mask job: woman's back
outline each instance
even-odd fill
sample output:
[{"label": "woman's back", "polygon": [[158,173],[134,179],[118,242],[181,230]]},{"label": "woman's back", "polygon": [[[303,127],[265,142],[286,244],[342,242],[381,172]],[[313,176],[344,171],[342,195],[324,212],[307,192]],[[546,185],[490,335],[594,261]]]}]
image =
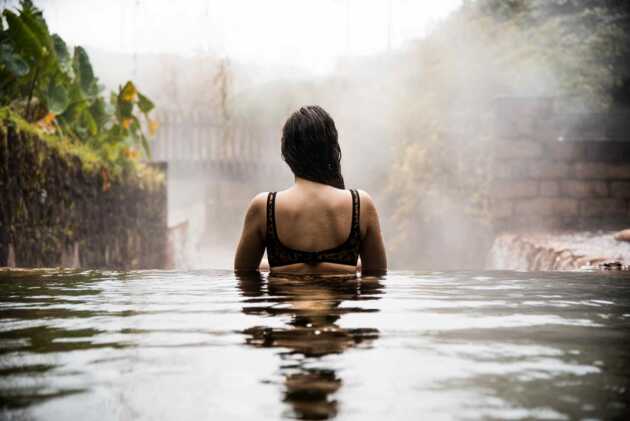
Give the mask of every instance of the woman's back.
[{"label": "woman's back", "polygon": [[363,272],[380,272],[386,268],[385,252],[377,213],[371,198],[366,192],[345,190],[297,178],[294,186],[278,193],[261,193],[253,199],[247,213],[242,236],[238,246],[235,261],[235,270],[257,270],[263,253],[266,248],[271,272],[309,274],[336,273],[354,273],[357,269],[357,257],[361,258]]},{"label": "woman's back", "polygon": [[275,222],[278,239],[282,244],[292,249],[311,252],[315,252],[332,249],[343,244],[348,238],[352,229],[353,199],[351,192],[316,183],[306,182],[304,188],[293,187],[277,193],[275,199]]},{"label": "woman's back", "polygon": [[[328,186],[303,180],[281,194],[272,193],[268,194],[265,242],[269,264],[276,271],[285,271],[305,273],[321,273],[323,264],[327,271],[355,272],[360,251],[361,236],[360,223],[360,197],[357,191],[345,191]],[[278,196],[283,196],[287,203],[281,206]],[[343,192],[350,196],[349,203]]]}]

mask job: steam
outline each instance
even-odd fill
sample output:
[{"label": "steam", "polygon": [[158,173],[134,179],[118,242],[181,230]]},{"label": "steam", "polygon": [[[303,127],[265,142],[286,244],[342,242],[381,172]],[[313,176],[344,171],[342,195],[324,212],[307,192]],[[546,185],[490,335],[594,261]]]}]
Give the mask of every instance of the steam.
[{"label": "steam", "polygon": [[[96,47],[89,50],[102,81],[112,88],[132,76],[143,90],[155,100],[163,115],[182,115],[183,123],[170,141],[187,142],[186,119],[192,114],[201,115],[205,125],[221,128],[221,141],[227,145],[239,136],[249,136],[249,141],[256,145],[254,154],[238,156],[244,163],[261,163],[260,173],[239,179],[208,179],[207,172],[189,176],[185,164],[172,164],[169,172],[171,225],[187,220],[190,224],[190,265],[198,267],[229,267],[246,205],[255,192],[284,189],[292,183],[292,176],[280,158],[280,130],[285,120],[299,105],[320,104],[335,118],[343,154],[342,166],[347,186],[371,192],[380,212],[391,262],[400,268],[445,268],[482,267],[484,263],[471,244],[484,244],[492,240],[484,214],[487,166],[492,165],[489,143],[494,122],[493,100],[499,96],[554,96],[578,93],[585,107],[606,104],[606,93],[613,82],[611,73],[602,71],[596,56],[598,42],[584,43],[577,50],[563,48],[564,35],[569,35],[572,24],[552,19],[531,30],[520,21],[534,16],[526,14],[502,20],[477,12],[469,2],[451,14],[422,39],[395,43],[395,49],[361,56],[344,56],[314,72],[296,68],[288,56],[281,65],[213,53],[209,40],[206,51],[183,55],[172,53],[114,53]],[[345,9],[327,3],[322,6],[336,23]],[[166,141],[169,121],[165,121],[157,144]],[[333,40],[337,43],[348,43],[343,31]],[[575,83],[581,78],[591,81],[585,88]],[[539,15],[547,12],[544,7],[535,10]],[[362,11],[354,5],[358,20]]]}]

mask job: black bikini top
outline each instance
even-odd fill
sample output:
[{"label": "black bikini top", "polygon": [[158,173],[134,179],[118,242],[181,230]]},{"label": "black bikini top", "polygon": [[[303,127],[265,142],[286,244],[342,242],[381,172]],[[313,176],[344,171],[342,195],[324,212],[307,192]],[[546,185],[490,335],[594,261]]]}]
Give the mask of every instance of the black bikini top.
[{"label": "black bikini top", "polygon": [[280,242],[277,232],[275,217],[275,204],[276,192],[269,193],[267,203],[266,243],[267,255],[270,267],[275,267],[288,265],[298,263],[310,263],[325,262],[356,266],[358,260],[360,245],[360,230],[359,221],[360,203],[358,190],[350,190],[352,197],[352,218],[350,234],[344,243],[336,247],[322,251],[313,252],[297,250],[287,247]]}]

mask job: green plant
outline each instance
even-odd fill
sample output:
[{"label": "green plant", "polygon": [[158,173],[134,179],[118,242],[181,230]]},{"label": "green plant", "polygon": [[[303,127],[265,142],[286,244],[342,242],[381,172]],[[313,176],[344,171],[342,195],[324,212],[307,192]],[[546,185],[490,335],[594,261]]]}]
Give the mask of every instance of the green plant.
[{"label": "green plant", "polygon": [[153,134],[157,128],[157,122],[149,118],[154,105],[130,80],[107,98],[103,96],[103,89],[94,73],[88,54],[82,47],[76,46],[71,53],[63,39],[56,34],[51,34],[40,10],[29,0],[21,0],[19,10],[4,10],[0,24],[0,106],[8,106],[28,121],[38,126],[46,132],[61,135],[93,148],[115,172],[142,156],[150,159],[150,149],[146,132]]}]

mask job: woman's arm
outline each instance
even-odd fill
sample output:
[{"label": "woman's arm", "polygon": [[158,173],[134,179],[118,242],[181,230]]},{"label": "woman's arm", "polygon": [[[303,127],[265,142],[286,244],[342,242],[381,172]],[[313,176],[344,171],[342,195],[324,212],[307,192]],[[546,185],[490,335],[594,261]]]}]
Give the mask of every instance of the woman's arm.
[{"label": "woman's arm", "polygon": [[365,191],[359,191],[361,208],[360,213],[362,232],[362,237],[360,250],[361,264],[361,274],[382,274],[386,272],[387,268],[387,262],[385,249],[380,226],[378,214],[372,198]]},{"label": "woman's arm", "polygon": [[243,229],[239,243],[237,247],[234,263],[234,271],[257,271],[263,255],[265,246],[266,208],[267,193],[261,193],[251,201],[246,213]]}]

